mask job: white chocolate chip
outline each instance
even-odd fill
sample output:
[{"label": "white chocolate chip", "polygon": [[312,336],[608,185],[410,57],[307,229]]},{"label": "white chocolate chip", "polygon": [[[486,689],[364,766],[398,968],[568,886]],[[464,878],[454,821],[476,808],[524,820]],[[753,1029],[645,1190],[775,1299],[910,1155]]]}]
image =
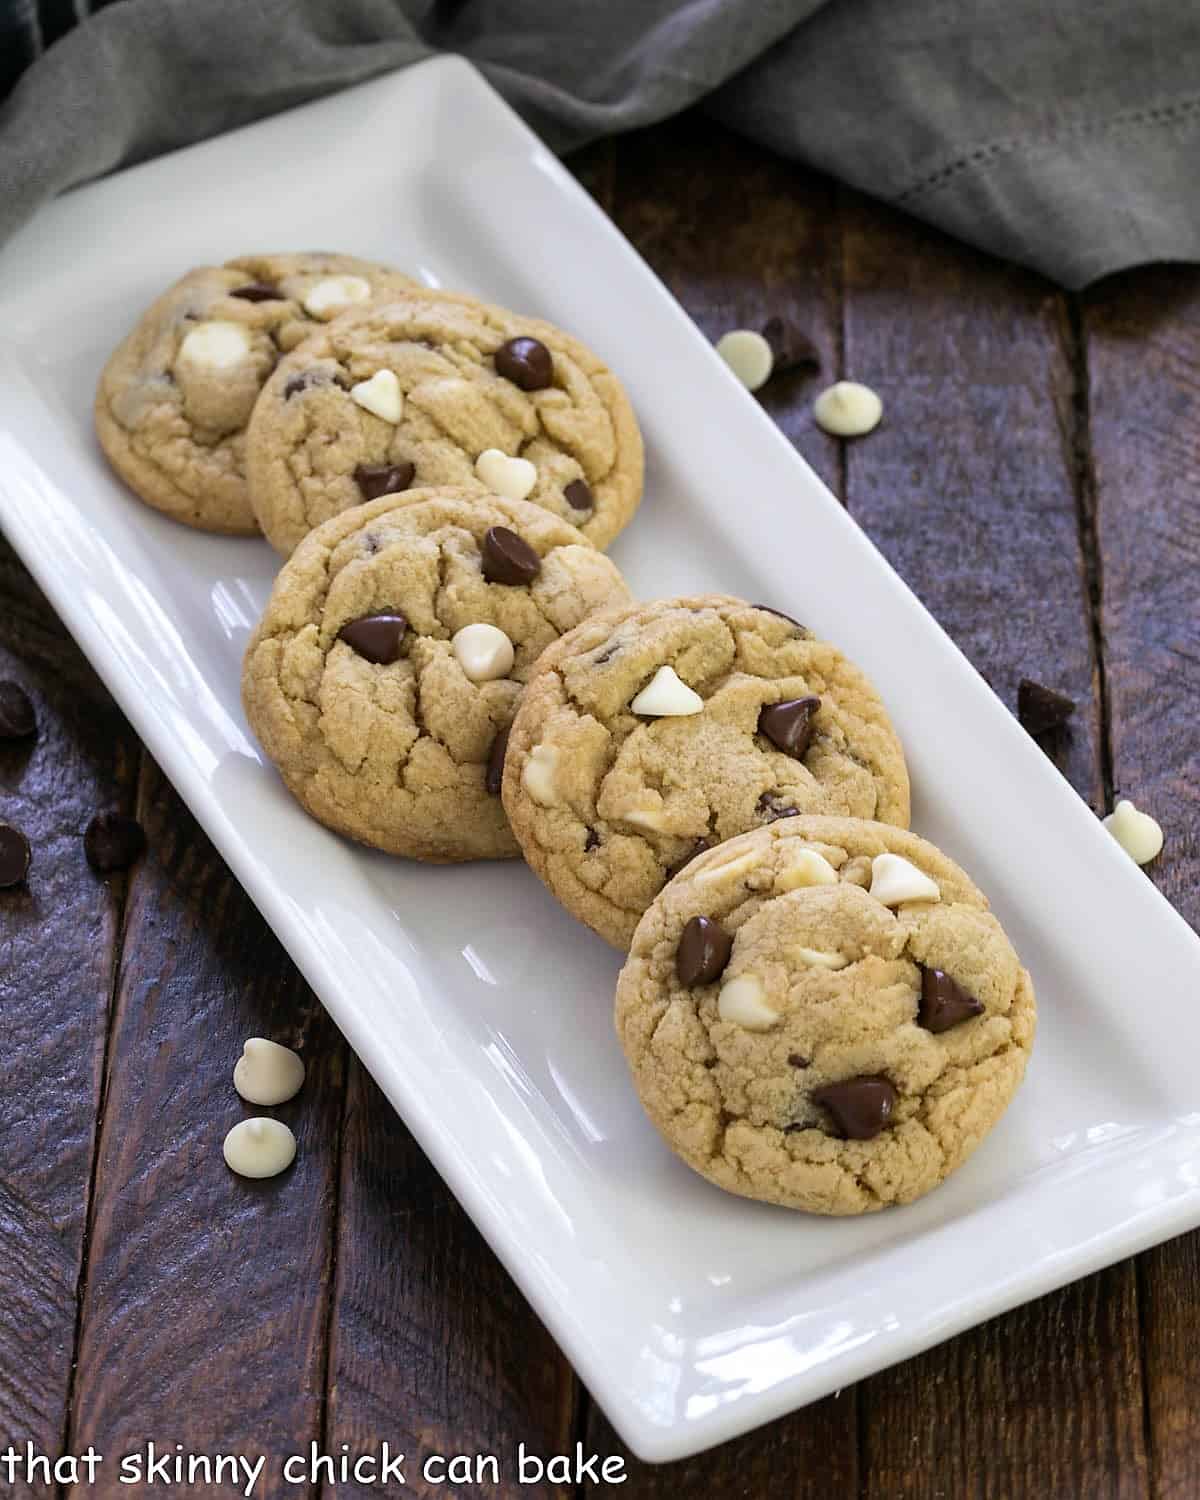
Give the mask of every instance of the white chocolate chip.
[{"label": "white chocolate chip", "polygon": [[371,288],[367,281],[355,275],[339,275],[320,280],[310,288],[304,299],[304,308],[313,318],[325,318],[347,307],[367,301],[371,295]]},{"label": "white chocolate chip", "polygon": [[814,415],[818,424],[828,433],[844,437],[862,436],[873,430],[881,420],[883,412],[882,402],[877,393],[867,386],[851,381],[839,381],[820,393],[814,403]]},{"label": "white chocolate chip", "polygon": [[229,369],[243,361],[250,352],[251,342],[247,329],[240,324],[225,320],[214,320],[196,324],[183,339],[179,351],[179,358],[193,364],[215,369]]},{"label": "white chocolate chip", "polygon": [[735,852],[715,863],[706,866],[695,875],[696,885],[705,885],[737,879],[756,867],[759,862],[759,857],[755,849],[744,852]]},{"label": "white chocolate chip", "polygon": [[790,855],[789,863],[777,874],[775,881],[775,891],[785,892],[804,887],[837,884],[838,880],[837,872],[827,859],[816,850],[802,847]]},{"label": "white chocolate chip", "polygon": [[473,623],[461,628],[451,639],[452,649],[465,675],[474,683],[481,683],[506,677],[514,665],[514,647],[508,636],[496,626],[488,623]]},{"label": "white chocolate chip", "polygon": [[665,826],[665,812],[660,806],[642,808],[632,808],[617,815],[627,822],[655,831],[661,831]]},{"label": "white chocolate chip", "polygon": [[832,970],[840,970],[850,964],[850,959],[840,952],[816,950],[795,944],[787,950],[788,956],[797,962],[816,967],[820,967]]},{"label": "white chocolate chip", "polygon": [[930,877],[906,859],[893,853],[885,852],[875,856],[872,862],[872,878],[868,894],[886,906],[893,907],[909,901],[921,900],[940,901],[940,888]]},{"label": "white chocolate chip", "polygon": [[670,664],[659,668],[652,679],[632,700],[630,708],[633,713],[653,717],[687,716],[702,712],[705,701],[690,687],[682,681]]},{"label": "white chocolate chip", "polygon": [[1127,853],[1140,865],[1146,865],[1159,854],[1163,846],[1164,838],[1162,828],[1154,818],[1139,810],[1129,799],[1120,799],[1113,812],[1103,819],[1105,827]]},{"label": "white chocolate chip", "polygon": [[748,1030],[760,1031],[768,1029],[778,1021],[778,1013],[767,1003],[765,989],[761,980],[755,974],[744,974],[728,981],[721,988],[718,1000],[718,1014],[722,1020],[739,1025]]},{"label": "white chocolate chip", "polygon": [[767,381],[773,369],[773,356],[770,344],[761,334],[750,330],[740,329],[725,333],[716,345],[716,350],[741,383],[750,391],[756,391]]},{"label": "white chocolate chip", "polygon": [[531,751],[522,772],[522,785],[534,800],[544,806],[553,806],[558,799],[555,781],[560,752],[556,747],[538,743]]},{"label": "white chocolate chip", "polygon": [[389,369],[380,369],[368,380],[357,383],[350,390],[351,397],[360,407],[394,425],[400,422],[403,412],[403,394],[397,376]]},{"label": "white chocolate chip", "polygon": [[537,469],[531,461],[518,457],[512,457],[495,448],[484,450],[476,459],[474,467],[477,477],[498,495],[513,500],[524,500],[533,489],[537,479]]},{"label": "white chocolate chip", "polygon": [[296,1140],[291,1130],[283,1122],[267,1117],[258,1117],[240,1121],[227,1133],[223,1145],[223,1155],[228,1167],[237,1174],[250,1178],[268,1178],[283,1172],[294,1160],[296,1153]]},{"label": "white chocolate chip", "polygon": [[298,1054],[291,1049],[264,1038],[254,1037],[246,1041],[233,1073],[233,1083],[238,1094],[249,1103],[269,1107],[285,1103],[298,1093],[305,1079],[305,1066]]}]

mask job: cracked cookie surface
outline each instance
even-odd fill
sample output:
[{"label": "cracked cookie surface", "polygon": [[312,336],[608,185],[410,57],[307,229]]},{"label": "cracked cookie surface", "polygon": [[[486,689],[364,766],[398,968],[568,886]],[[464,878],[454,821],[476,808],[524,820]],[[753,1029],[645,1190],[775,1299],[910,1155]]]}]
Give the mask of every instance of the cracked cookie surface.
[{"label": "cracked cookie surface", "polygon": [[[705,595],[637,605],[590,620],[555,645],[539,663],[513,727],[504,774],[504,804],[527,861],[566,908],[616,946],[627,949],[639,918],[671,873],[701,849],[777,819],[807,813],[848,815],[908,826],[910,787],[902,749],[882,704],[868,679],[836,649],[783,615],[724,595]],[[815,698],[821,701],[807,719],[808,743],[786,750],[761,731],[763,711]],[[686,694],[698,695],[699,710],[647,717],[633,700],[667,668],[682,688],[667,686],[687,710]],[[786,744],[789,736],[767,718],[772,730]]]},{"label": "cracked cookie surface", "polygon": [[[251,726],[289,788],[310,813],[331,828],[392,853],[439,862],[518,855],[497,790],[488,790],[489,762],[498,737],[508,726],[533,665],[542,649],[598,609],[629,599],[617,567],[567,524],[536,506],[446,487],[390,495],[343,513],[309,535],[281,570],[264,614],[248,645],[243,670],[243,700]],[[466,626],[482,626],[485,647],[502,633],[511,647],[511,663],[452,642]],[[509,534],[502,554],[488,539],[493,527]],[[519,582],[489,581],[486,572],[525,577]],[[474,681],[466,669],[492,675]]]},{"label": "cracked cookie surface", "polygon": [[[354,474],[359,465],[412,465],[412,485],[484,485],[475,472],[476,459],[489,450],[534,465],[526,499],[574,525],[595,545],[605,547],[631,518],[641,498],[643,463],[642,438],[620,382],[589,349],[551,325],[466,298],[410,295],[370,312],[346,314],[282,363],[266,387],[247,435],[247,460],[253,501],[262,529],[275,547],[286,555],[312,527],[364,499]],[[515,339],[541,344],[547,383],[527,390],[497,369],[497,355]],[[358,404],[350,392],[381,373],[388,372],[396,421]]]},{"label": "cracked cookie surface", "polygon": [[[351,293],[362,294],[364,285],[372,298],[411,289],[416,283],[398,271],[350,256],[299,253],[250,256],[190,271],[154,302],[107,362],[98,387],[94,411],[96,431],[110,465],[144,502],[195,528],[250,536],[260,530],[251,506],[244,470],[245,429],[262,387],[280,359],[341,309],[335,297],[324,311],[308,312],[305,301],[319,284],[349,276]],[[201,324],[217,324],[221,331],[207,341],[184,342]]]},{"label": "cracked cookie surface", "polygon": [[[720,1187],[751,1198],[824,1214],[855,1214],[911,1201],[936,1186],[966,1159],[1000,1118],[1021,1081],[1034,1038],[1036,1011],[1032,983],[981,892],[952,860],[912,833],[858,820],[801,816],[745,835],[695,860],[666,887],[641,920],[617,989],[615,1024],[643,1106],[668,1143],[690,1166]],[[875,856],[895,854],[936,883],[939,900],[913,899],[887,906],[870,894]],[[712,962],[698,970],[695,945],[679,959],[685,931],[702,917],[725,935]],[[940,974],[934,1000],[928,994],[931,973]]]}]

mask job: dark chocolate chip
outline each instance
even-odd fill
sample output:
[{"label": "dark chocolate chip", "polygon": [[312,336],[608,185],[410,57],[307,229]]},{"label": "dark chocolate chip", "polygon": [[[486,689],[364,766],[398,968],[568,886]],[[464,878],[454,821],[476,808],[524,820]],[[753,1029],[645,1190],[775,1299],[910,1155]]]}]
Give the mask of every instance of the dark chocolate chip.
[{"label": "dark chocolate chip", "polygon": [[408,460],[395,464],[358,464],[354,471],[354,478],[365,500],[369,501],[386,495],[403,491],[411,484],[415,474],[415,465]]},{"label": "dark chocolate chip", "polygon": [[1074,700],[1025,677],[1018,683],[1018,719],[1030,735],[1036,736],[1058,730],[1064,727],[1075,710]]},{"label": "dark chocolate chip", "polygon": [[497,372],[527,392],[548,388],[553,382],[553,359],[547,347],[537,339],[520,336],[507,341],[495,352],[494,361]]},{"label": "dark chocolate chip", "polygon": [[788,1054],[787,1061],[789,1065],[798,1069],[807,1069],[811,1064],[810,1060],[795,1052]]},{"label": "dark chocolate chip", "polygon": [[983,1013],[985,1008],[981,1002],[967,992],[952,978],[942,970],[922,966],[922,986],[918,1012],[918,1023],[931,1033],[939,1034]]},{"label": "dark chocolate chip", "polygon": [[287,300],[276,287],[262,283],[252,283],[233,290],[228,295],[253,303],[282,300]]},{"label": "dark chocolate chip", "polygon": [[777,704],[764,706],[758,718],[758,731],[785,753],[800,760],[809,748],[814,732],[813,719],[820,707],[820,697],[811,696],[800,699],[786,700]]},{"label": "dark chocolate chip", "polygon": [[114,811],[105,811],[96,814],[91,820],[84,834],[84,851],[89,865],[99,873],[105,874],[126,869],[143,853],[146,842],[144,831],[136,819]]},{"label": "dark chocolate chip", "polygon": [[812,1093],[812,1101],[828,1110],[841,1134],[848,1139],[865,1140],[877,1136],[889,1123],[897,1098],[896,1088],[885,1076],[863,1075],[820,1087]]},{"label": "dark chocolate chip", "polygon": [[338,637],[365,659],[376,664],[392,664],[399,658],[402,643],[407,627],[407,618],[401,613],[381,612],[351,621],[342,627]]},{"label": "dark chocolate chip", "polygon": [[20,739],[32,735],[36,729],[36,717],[32,702],[19,684],[10,680],[0,681],[0,740]]},{"label": "dark chocolate chip", "polygon": [[708,839],[697,839],[685,855],[667,869],[667,880],[674,880],[678,873],[707,850],[712,848],[712,841]]},{"label": "dark chocolate chip", "polygon": [[7,888],[20,884],[26,879],[31,861],[30,845],[24,834],[18,829],[9,825],[0,824],[0,888]]},{"label": "dark chocolate chip", "polygon": [[799,810],[793,805],[784,803],[775,793],[765,792],[760,795],[757,804],[757,811],[770,821],[799,815]]},{"label": "dark chocolate chip", "polygon": [[590,852],[599,847],[602,843],[602,839],[595,829],[588,827],[584,848],[584,852]]},{"label": "dark chocolate chip", "polygon": [[307,373],[300,373],[289,378],[284,387],[283,395],[285,400],[290,399],[297,394],[303,391],[316,382],[313,376]]},{"label": "dark chocolate chip", "polygon": [[807,629],[801,623],[782,611],[761,603],[752,605],[751,607],[758,610],[769,613],[790,623],[802,630]]},{"label": "dark chocolate chip", "polygon": [[784,374],[802,368],[819,370],[821,365],[820,355],[813,341],[790,320],[776,315],[768,319],[762,326],[761,333],[771,349],[773,358],[772,375]]},{"label": "dark chocolate chip", "polygon": [[594,499],[591,489],[583,479],[576,479],[566,485],[563,492],[566,500],[573,509],[581,511],[593,509],[594,505]]},{"label": "dark chocolate chip", "polygon": [[680,983],[687,987],[711,983],[722,973],[730,958],[733,939],[717,922],[705,916],[695,916],[685,926],[677,949],[676,970]]},{"label": "dark chocolate chip", "polygon": [[593,660],[593,665],[599,666],[605,664],[614,658],[620,652],[620,642],[610,642],[604,648],[599,655],[595,656]]},{"label": "dark chocolate chip", "polygon": [[504,526],[492,526],[485,534],[481,550],[481,562],[483,577],[489,582],[512,585],[522,585],[530,583],[540,571],[541,561],[535,550],[516,533]]},{"label": "dark chocolate chip", "polygon": [[485,776],[485,789],[489,795],[499,795],[501,791],[505,758],[511,731],[511,725],[498,733],[493,741],[490,751]]}]

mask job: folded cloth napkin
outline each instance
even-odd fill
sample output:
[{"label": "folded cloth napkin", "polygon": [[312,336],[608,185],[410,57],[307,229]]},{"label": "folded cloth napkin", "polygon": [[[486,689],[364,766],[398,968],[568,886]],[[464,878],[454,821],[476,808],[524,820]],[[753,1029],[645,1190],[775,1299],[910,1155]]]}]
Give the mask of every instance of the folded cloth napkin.
[{"label": "folded cloth napkin", "polygon": [[[1038,269],[1072,288],[1134,263],[1200,259],[1200,5],[1191,0],[778,0],[119,0],[54,42],[20,76],[0,111],[0,242],[54,193],[101,173],[446,50],[467,56],[557,151],[660,120],[698,101],[735,129],[1002,256]],[[38,9],[65,11],[65,0],[0,0],[0,39],[10,73],[39,45]]]}]

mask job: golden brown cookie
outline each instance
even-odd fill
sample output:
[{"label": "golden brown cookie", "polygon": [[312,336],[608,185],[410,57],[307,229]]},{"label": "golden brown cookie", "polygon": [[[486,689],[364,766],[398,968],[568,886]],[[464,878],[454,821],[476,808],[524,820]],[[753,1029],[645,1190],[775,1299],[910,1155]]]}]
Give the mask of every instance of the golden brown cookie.
[{"label": "golden brown cookie", "polygon": [[1036,1011],[1032,982],[980,891],[954,862],[920,837],[875,822],[799,816],[744,835],[696,859],[666,887],[641,919],[618,984],[615,1023],[644,1108],[669,1144],[689,1165],[720,1187],[751,1198],[824,1214],[856,1214],[914,1200],[939,1184],[969,1156],[1000,1118],[1021,1081],[1034,1038]]},{"label": "golden brown cookie", "polygon": [[642,440],[631,407],[617,379],[590,350],[553,326],[460,296],[411,295],[363,313],[348,313],[281,363],[262,395],[247,434],[247,464],[253,503],[265,535],[286,555],[312,527],[378,493],[378,472],[390,470],[392,487],[457,484],[528,500],[576,526],[597,546],[606,546],[631,518],[641,498],[643,472]]},{"label": "golden brown cookie", "polygon": [[499,796],[505,734],[532,666],[543,649],[594,611],[629,598],[617,568],[567,524],[537,506],[446,487],[391,495],[341,513],[309,535],[282,569],[244,659],[243,698],[250,725],[289,788],[310,813],[331,828],[389,852],[437,862],[512,857],[518,853]]},{"label": "golden brown cookie", "polygon": [[245,428],[263,385],[281,357],[322,324],[355,303],[413,288],[416,282],[389,268],[349,256],[299,253],[242,257],[220,266],[194,269],[158,298],[110,358],[99,383],[94,411],[96,429],[107,460],[142,500],[178,520],[200,529],[246,535],[259,531],[247,493],[243,463]]},{"label": "golden brown cookie", "polygon": [[779,612],[719,594],[649,602],[590,620],[552,647],[538,664],[512,730],[504,781],[505,806],[526,860],[567,909],[615,945],[627,949],[638,919],[673,871],[702,849],[769,822],[803,813],[841,814],[908,826],[909,786],[903,751],[882,704],[868,679],[835,648]]}]

